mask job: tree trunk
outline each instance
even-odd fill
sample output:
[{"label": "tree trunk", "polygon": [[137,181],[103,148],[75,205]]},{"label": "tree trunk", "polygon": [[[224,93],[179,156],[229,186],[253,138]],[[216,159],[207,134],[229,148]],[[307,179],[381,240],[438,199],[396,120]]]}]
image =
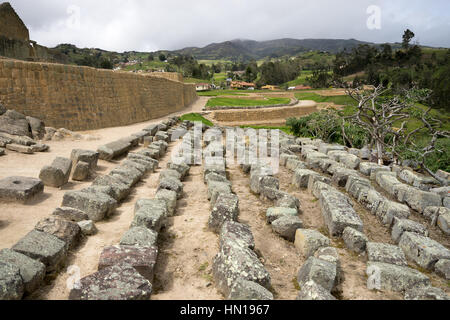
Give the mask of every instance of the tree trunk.
[{"label": "tree trunk", "polygon": [[383,165],[384,164],[383,157],[383,149],[382,151],[383,147],[382,144],[377,140],[376,144],[377,146],[377,151],[378,163],[379,165]]}]

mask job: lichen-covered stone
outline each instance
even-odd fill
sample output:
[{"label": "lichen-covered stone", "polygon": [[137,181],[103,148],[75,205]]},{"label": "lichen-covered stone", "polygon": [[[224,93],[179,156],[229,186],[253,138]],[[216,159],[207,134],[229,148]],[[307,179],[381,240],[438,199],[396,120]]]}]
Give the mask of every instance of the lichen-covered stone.
[{"label": "lichen-covered stone", "polygon": [[79,162],[81,161],[89,164],[89,169],[94,171],[97,167],[98,162],[99,158],[99,153],[94,151],[78,149],[73,149],[71,153],[71,159],[73,163],[73,167],[74,166]]},{"label": "lichen-covered stone", "polygon": [[402,249],[408,258],[412,260],[417,263],[421,267],[429,270],[433,270],[435,265],[439,260],[444,259],[450,259],[450,250],[434,240],[417,234],[408,232],[404,232],[401,238],[399,245]]},{"label": "lichen-covered stone", "polygon": [[130,246],[151,247],[156,246],[157,242],[158,234],[156,231],[149,229],[145,227],[132,227],[124,234],[120,242],[120,245]]},{"label": "lichen-covered stone", "polygon": [[405,294],[405,300],[418,300],[422,301],[429,300],[429,301],[434,300],[450,300],[450,298],[442,289],[433,287],[426,287],[424,288],[414,288],[410,290],[408,290]]},{"label": "lichen-covered stone", "polygon": [[297,298],[297,300],[309,301],[331,301],[338,300],[333,296],[331,295],[329,291],[328,291],[320,285],[319,285],[314,281],[311,280],[304,283],[299,294]]},{"label": "lichen-covered stone", "polygon": [[305,229],[297,229],[295,237],[295,246],[302,255],[306,258],[313,256],[317,250],[323,247],[328,247],[331,243],[330,239],[325,236],[319,232],[315,230]]},{"label": "lichen-covered stone", "polygon": [[17,267],[8,263],[0,262],[0,300],[19,300],[22,298],[24,291],[24,286],[23,281],[20,274],[20,269]]},{"label": "lichen-covered stone", "polygon": [[440,214],[437,220],[437,224],[440,229],[447,235],[450,235],[450,209],[445,208],[448,210],[446,210]]},{"label": "lichen-covered stone", "polygon": [[336,285],[337,275],[337,266],[334,264],[324,260],[319,259],[311,256],[301,268],[298,273],[297,280],[301,288],[310,281],[314,281],[315,282],[329,292],[331,292]]},{"label": "lichen-covered stone", "polygon": [[80,288],[74,287],[71,291],[69,297],[70,300],[147,300],[150,298],[152,291],[152,284],[146,279],[134,268],[130,265],[125,263],[121,263],[101,270],[80,280]]},{"label": "lichen-covered stone", "polygon": [[86,220],[90,219],[89,218],[87,214],[77,209],[68,207],[62,207],[60,208],[56,208],[53,213],[54,216],[70,221],[74,222],[78,222]]},{"label": "lichen-covered stone", "polygon": [[153,283],[154,269],[158,255],[158,251],[157,247],[148,247],[126,246],[121,245],[119,246],[113,246],[104,248],[100,256],[98,270],[100,270],[123,262],[133,266],[144,278]]},{"label": "lichen-covered stone", "polygon": [[165,178],[160,180],[158,187],[158,191],[161,190],[170,190],[176,192],[178,198],[182,197],[183,189],[183,184],[178,180],[174,178]]},{"label": "lichen-covered stone", "polygon": [[52,187],[58,188],[66,184],[69,180],[72,167],[72,161],[69,159],[61,157],[57,157],[50,166],[45,166],[40,170],[39,178],[43,181],[44,185]]},{"label": "lichen-covered stone", "polygon": [[238,279],[234,284],[231,289],[230,293],[227,300],[244,301],[264,301],[273,300],[274,298],[272,293],[257,283],[241,279]]},{"label": "lichen-covered stone", "polygon": [[163,225],[164,221],[168,214],[166,202],[164,200],[150,199],[142,199],[136,202],[135,209],[135,215],[131,227],[139,227],[139,226],[154,230],[154,231],[159,232]]},{"label": "lichen-covered stone", "polygon": [[410,232],[419,234],[426,237],[428,236],[428,232],[426,227],[423,225],[417,222],[411,220],[405,219],[396,219],[392,231],[391,236],[393,241],[398,244],[404,232]]},{"label": "lichen-covered stone", "polygon": [[306,169],[296,169],[293,176],[292,184],[298,188],[300,188],[304,189],[308,187],[309,180],[311,175],[317,176],[321,176],[319,174],[313,171]]},{"label": "lichen-covered stone", "polygon": [[81,233],[86,236],[91,236],[96,234],[98,230],[97,229],[93,221],[89,220],[84,220],[86,221],[81,221],[77,223],[81,230]]},{"label": "lichen-covered stone", "polygon": [[276,220],[284,216],[298,217],[298,212],[297,210],[293,208],[279,207],[272,207],[274,208],[269,208],[267,211],[266,216],[268,223],[272,223]]},{"label": "lichen-covered stone", "polygon": [[80,239],[81,234],[81,230],[77,223],[72,222],[55,216],[50,217],[40,221],[35,227],[36,230],[50,234],[55,236],[59,239],[65,242],[67,249],[72,248],[77,245]]},{"label": "lichen-covered stone", "polygon": [[183,179],[189,174],[190,168],[187,164],[183,163],[175,163],[169,162],[167,166],[168,169],[172,169],[178,172],[182,175],[182,179]]},{"label": "lichen-covered stone", "polygon": [[166,202],[168,213],[169,216],[173,216],[175,213],[177,205],[177,194],[175,191],[164,189],[160,189],[162,190],[158,190],[155,196],[155,199],[162,200]]},{"label": "lichen-covered stone", "polygon": [[357,253],[360,253],[365,252],[367,243],[369,241],[367,237],[361,232],[350,227],[347,227],[344,231],[343,235],[343,239],[348,249],[349,249]]},{"label": "lichen-covered stone", "polygon": [[347,227],[351,227],[361,232],[363,231],[363,223],[362,221],[354,209],[349,198],[338,191],[330,190],[329,189],[320,191],[320,204],[322,215],[330,233],[333,236],[341,236]]},{"label": "lichen-covered stone", "polygon": [[176,179],[181,181],[182,176],[178,171],[170,169],[166,169],[160,172],[159,181],[160,181],[166,178],[171,178]]},{"label": "lichen-covered stone", "polygon": [[89,177],[90,171],[90,166],[88,163],[81,161],[80,161],[75,165],[74,170],[72,175],[72,179],[75,181],[84,181]]},{"label": "lichen-covered stone", "polygon": [[119,140],[115,141],[99,147],[97,150],[100,159],[108,161],[112,160],[125,153],[129,151],[132,147],[131,143],[123,140]]},{"label": "lichen-covered stone", "polygon": [[427,287],[431,285],[430,279],[418,271],[405,266],[400,266],[391,264],[376,262],[368,262],[366,274],[369,276],[367,284],[368,289],[373,290],[401,292],[414,288]]},{"label": "lichen-covered stone", "polygon": [[30,199],[39,194],[43,193],[44,189],[44,183],[39,179],[24,177],[14,176],[6,178],[0,180],[0,200],[7,201],[15,201],[24,202]]},{"label": "lichen-covered stone", "polygon": [[10,249],[4,249],[0,251],[0,263],[3,263],[11,265],[19,269],[21,277],[23,281],[25,293],[33,293],[42,283],[44,279],[46,269],[44,264],[27,256]]},{"label": "lichen-covered stone", "polygon": [[227,221],[236,221],[239,214],[239,199],[236,195],[229,193],[220,193],[216,201],[211,213],[208,224],[209,228],[215,232],[219,232],[223,224]]},{"label": "lichen-covered stone", "polygon": [[252,233],[249,226],[244,224],[239,223],[235,221],[228,221],[223,224],[220,233],[220,245],[221,247],[229,242],[233,242],[237,244],[242,247],[246,247],[254,251],[255,245],[255,241]]},{"label": "lichen-covered stone", "polygon": [[47,268],[47,272],[57,270],[65,257],[67,252],[66,247],[66,243],[53,235],[35,230],[33,230],[17,242],[12,248],[15,251],[23,254],[31,258],[42,262]]},{"label": "lichen-covered stone", "polygon": [[113,192],[113,198],[117,201],[121,201],[125,199],[130,193],[131,192],[131,188],[120,180],[120,179],[112,175],[106,175],[102,176],[98,176],[93,182],[92,185],[95,186],[107,186],[112,188]]},{"label": "lichen-covered stone", "polygon": [[255,282],[267,289],[270,288],[270,283],[271,279],[269,274],[261,262],[253,251],[235,242],[230,241],[223,244],[219,252],[214,259],[213,266],[213,275],[218,289],[224,296],[228,296],[233,286],[238,279],[241,279]]},{"label": "lichen-covered stone", "polygon": [[298,216],[283,216],[272,222],[272,227],[273,231],[285,239],[294,243],[297,230],[303,228],[303,223]]},{"label": "lichen-covered stone", "polygon": [[98,193],[86,192],[82,190],[80,191],[69,191],[64,194],[63,198],[62,207],[71,207],[80,210],[84,212],[88,215],[89,219],[95,222],[102,220],[107,216],[108,216],[116,209],[117,205],[117,201],[108,195],[103,193]]},{"label": "lichen-covered stone", "polygon": [[440,276],[447,280],[450,280],[450,259],[440,259],[435,265],[435,272]]},{"label": "lichen-covered stone", "polygon": [[405,255],[401,248],[389,244],[381,243],[367,242],[367,252],[369,261],[374,262],[379,262],[393,264],[401,266],[407,266],[406,256]]}]

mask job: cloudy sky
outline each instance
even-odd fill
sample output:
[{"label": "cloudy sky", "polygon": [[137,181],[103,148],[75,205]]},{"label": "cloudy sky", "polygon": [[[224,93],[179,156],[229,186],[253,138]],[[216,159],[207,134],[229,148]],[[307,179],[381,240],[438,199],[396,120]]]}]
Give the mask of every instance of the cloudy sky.
[{"label": "cloudy sky", "polygon": [[190,46],[204,46],[211,43],[237,39],[269,40],[283,38],[324,38],[355,39],[374,42],[400,42],[404,29],[409,28],[415,32],[417,41],[424,45],[450,47],[450,0],[444,0],[313,0],[142,0],[9,0],[30,30],[31,38],[41,44],[52,47],[60,43],[71,43],[81,47],[93,47],[117,51],[155,51],[161,49],[175,50]]}]

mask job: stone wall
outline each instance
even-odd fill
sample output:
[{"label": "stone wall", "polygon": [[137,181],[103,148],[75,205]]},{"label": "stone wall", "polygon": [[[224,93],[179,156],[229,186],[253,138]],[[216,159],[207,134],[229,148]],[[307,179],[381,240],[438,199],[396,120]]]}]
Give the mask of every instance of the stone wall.
[{"label": "stone wall", "polygon": [[117,72],[92,68],[46,63],[27,62],[7,59],[0,59],[0,101],[6,108],[16,110],[29,116],[40,118],[49,126],[59,128],[63,127],[72,130],[86,130],[128,125],[161,117],[182,110],[197,99],[194,85],[186,84],[157,77],[142,76],[138,74]]},{"label": "stone wall", "polygon": [[228,110],[214,111],[213,115],[213,119],[220,122],[225,122],[229,123],[236,122],[241,122],[258,123],[256,122],[264,123],[268,121],[272,121],[278,119],[287,119],[291,117],[297,117],[304,116],[317,111],[317,106],[306,107],[298,106],[294,106],[290,107],[277,107],[266,109],[255,109],[233,110]]},{"label": "stone wall", "polygon": [[8,2],[0,4],[0,35],[5,37],[9,39],[15,39],[25,41],[29,41],[29,32],[27,28],[15,11]]}]

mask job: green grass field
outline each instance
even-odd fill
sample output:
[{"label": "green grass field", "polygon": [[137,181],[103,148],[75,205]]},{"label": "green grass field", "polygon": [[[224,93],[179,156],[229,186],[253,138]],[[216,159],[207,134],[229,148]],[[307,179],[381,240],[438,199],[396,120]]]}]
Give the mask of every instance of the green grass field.
[{"label": "green grass field", "polygon": [[352,106],[356,106],[357,102],[350,97],[346,95],[344,96],[322,96],[313,92],[307,91],[305,92],[300,92],[295,94],[295,97],[300,100],[312,100],[319,103],[323,103],[327,102],[334,103],[337,105]]},{"label": "green grass field", "polygon": [[209,100],[206,106],[208,107],[231,106],[240,106],[244,107],[251,106],[267,106],[281,104],[290,104],[290,98],[269,98],[266,100],[251,100],[235,98],[224,98],[220,97],[218,98],[214,98]]},{"label": "green grass field", "polygon": [[213,91],[198,92],[197,94],[200,96],[204,96],[211,97],[227,95],[236,96],[247,96],[247,94],[237,90],[211,90]]},{"label": "green grass field", "polygon": [[210,121],[204,118],[204,117],[197,113],[189,113],[191,114],[186,114],[180,117],[180,120],[183,121],[201,122],[209,126],[214,126],[214,124]]},{"label": "green grass field", "polygon": [[285,126],[275,127],[277,126],[264,126],[248,125],[244,125],[239,127],[243,129],[248,128],[252,128],[258,130],[258,129],[277,130],[277,129],[286,133],[287,134],[291,135],[292,133],[291,129],[289,127]]}]

